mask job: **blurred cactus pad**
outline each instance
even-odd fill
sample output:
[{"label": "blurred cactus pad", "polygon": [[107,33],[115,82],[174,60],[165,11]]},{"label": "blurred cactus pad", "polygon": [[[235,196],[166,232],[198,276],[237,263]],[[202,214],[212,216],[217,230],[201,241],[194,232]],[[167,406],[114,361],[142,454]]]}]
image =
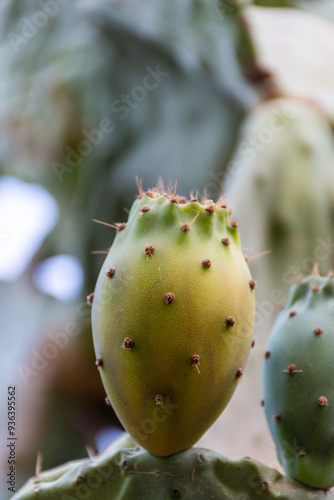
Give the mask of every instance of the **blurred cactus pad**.
[{"label": "blurred cactus pad", "polygon": [[108,447],[100,456],[75,461],[42,473],[28,481],[26,485],[12,497],[12,500],[74,500],[88,498],[92,500],[165,500],[172,499],[195,500],[202,498],[206,500],[258,500],[259,498],[289,500],[317,500],[334,498],[331,493],[310,488],[285,477],[278,472],[248,457],[232,460],[212,451],[201,448],[192,448],[168,457],[157,457],[140,447],[133,446],[130,439],[126,436]]}]

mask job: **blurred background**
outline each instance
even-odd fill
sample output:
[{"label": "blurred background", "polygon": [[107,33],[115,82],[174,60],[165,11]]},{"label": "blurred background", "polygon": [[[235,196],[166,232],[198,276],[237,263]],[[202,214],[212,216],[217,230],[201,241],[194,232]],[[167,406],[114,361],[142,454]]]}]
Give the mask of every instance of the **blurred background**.
[{"label": "blurred background", "polygon": [[83,457],[89,450],[100,451],[123,430],[111,407],[104,403],[105,394],[96,368],[86,296],[93,291],[98,273],[115,233],[109,228],[94,224],[93,218],[111,223],[125,221],[136,192],[136,175],[147,189],[162,179],[166,186],[176,184],[181,196],[198,191],[200,197],[218,199],[224,192],[239,223],[241,239],[254,279],[258,280],[255,342],[243,380],[225,412],[198,444],[231,456],[250,455],[274,467],[279,467],[262,409],[262,359],[271,326],[296,276],[310,273],[317,262],[323,274],[334,266],[334,149],[333,130],[334,108],[334,8],[332,0],[241,1],[223,0],[2,0],[0,8],[0,273],[1,323],[0,490],[7,492],[6,475],[8,470],[7,387],[16,385],[17,488],[34,473],[37,453],[43,454],[43,468],[49,468],[69,460]]}]

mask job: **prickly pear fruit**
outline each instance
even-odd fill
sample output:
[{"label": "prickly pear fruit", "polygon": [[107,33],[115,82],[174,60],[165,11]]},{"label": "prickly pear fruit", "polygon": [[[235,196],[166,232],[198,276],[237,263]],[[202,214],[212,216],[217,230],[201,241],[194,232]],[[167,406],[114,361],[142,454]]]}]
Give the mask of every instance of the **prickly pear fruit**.
[{"label": "prickly pear fruit", "polygon": [[101,454],[91,459],[78,460],[42,473],[37,477],[31,478],[11,500],[72,500],[79,499],[102,500],[163,500],[179,498],[185,500],[203,499],[222,500],[257,500],[262,497],[269,500],[279,498],[283,500],[317,500],[334,498],[332,494],[309,488],[283,476],[278,472],[248,457],[231,460],[215,452],[201,448],[193,448],[168,457],[157,457],[139,447],[122,447],[120,442],[116,448],[113,444]]},{"label": "prickly pear fruit", "polygon": [[265,355],[264,380],[264,399],[265,411],[270,430],[276,445],[278,457],[287,474],[294,479],[316,488],[328,488],[334,486],[334,386],[333,382],[334,324],[334,281],[332,273],[329,277],[323,277],[313,274],[292,286],[289,303],[280,313],[271,334]]},{"label": "prickly pear fruit", "polygon": [[240,379],[251,346],[254,311],[254,283],[241,251],[236,221],[229,221],[229,210],[224,201],[200,203],[194,198],[188,201],[182,197],[149,191],[140,195],[131,208],[127,224],[116,224],[117,235],[100,272],[92,303],[92,328],[98,368],[109,399],[122,424],[138,443],[154,454],[164,456],[178,452],[193,445],[218,417],[230,399]]}]

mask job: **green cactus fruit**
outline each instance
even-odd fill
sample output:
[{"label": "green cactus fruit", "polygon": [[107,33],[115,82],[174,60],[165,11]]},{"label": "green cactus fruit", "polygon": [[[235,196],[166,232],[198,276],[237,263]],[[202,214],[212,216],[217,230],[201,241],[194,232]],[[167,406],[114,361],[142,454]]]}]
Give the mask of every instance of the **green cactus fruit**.
[{"label": "green cactus fruit", "polygon": [[333,353],[334,349],[334,280],[332,272],[327,278],[313,274],[292,286],[289,303],[280,313],[271,334],[265,354],[264,381],[264,397],[265,411],[270,430],[276,445],[278,457],[287,474],[294,479],[316,488],[331,488],[334,484],[334,431],[333,427],[334,413]]},{"label": "green cactus fruit", "polygon": [[157,457],[139,447],[131,448],[121,441],[117,446],[111,445],[100,455],[90,459],[79,460],[42,473],[37,477],[32,478],[13,496],[11,500],[77,500],[81,499],[98,500],[163,500],[174,499],[193,500],[201,498],[208,500],[258,500],[259,498],[289,500],[317,500],[334,498],[332,494],[309,488],[283,476],[278,472],[248,457],[231,460],[215,452],[201,448],[192,448],[169,457]]},{"label": "green cactus fruit", "polygon": [[229,221],[230,210],[222,199],[215,204],[211,199],[202,205],[195,197],[188,201],[184,198],[152,190],[141,194],[132,206],[127,224],[116,224],[117,235],[100,272],[92,303],[92,324],[97,363],[107,394],[120,421],[137,442],[155,455],[166,456],[192,446],[219,416],[231,397],[241,376],[251,345],[254,311],[254,283],[241,251],[236,221]]}]

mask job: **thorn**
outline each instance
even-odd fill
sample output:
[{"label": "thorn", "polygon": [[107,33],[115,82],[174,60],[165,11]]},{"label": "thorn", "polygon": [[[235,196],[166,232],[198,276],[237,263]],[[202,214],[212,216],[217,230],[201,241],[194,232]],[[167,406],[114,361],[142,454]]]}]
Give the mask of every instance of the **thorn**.
[{"label": "thorn", "polygon": [[89,252],[92,254],[108,254],[108,251],[104,250],[95,250],[93,251]]},{"label": "thorn", "polygon": [[321,335],[323,333],[323,329],[320,327],[318,327],[314,329],[314,334],[319,335]]},{"label": "thorn", "polygon": [[218,200],[216,203],[216,207],[217,206],[221,208],[227,208],[227,205],[225,201],[226,194],[223,194]]},{"label": "thorn", "polygon": [[175,295],[172,293],[166,293],[165,296],[165,300],[166,304],[169,304],[170,305],[174,303],[175,299]]},{"label": "thorn", "polygon": [[264,357],[265,359],[269,359],[271,354],[271,351],[267,350],[268,351],[265,351]]},{"label": "thorn", "polygon": [[130,212],[130,210],[128,208],[124,207],[123,206],[123,211],[127,214],[131,213]]},{"label": "thorn", "polygon": [[319,276],[319,264],[318,262],[314,262],[314,265],[312,271],[312,275]]},{"label": "thorn", "polygon": [[112,278],[113,277],[115,273],[115,269],[113,268],[111,268],[107,270],[106,273],[105,273],[108,278]]},{"label": "thorn", "polygon": [[78,485],[82,484],[84,481],[84,477],[81,475],[79,475],[76,479],[75,483]]},{"label": "thorn", "polygon": [[282,371],[290,374],[293,375],[296,373],[300,373],[304,371],[302,370],[297,370],[297,368],[295,364],[290,364],[292,365],[289,365],[287,369],[286,369]]},{"label": "thorn", "polygon": [[262,408],[263,407],[265,406],[265,402],[263,399],[260,404],[261,404]]},{"label": "thorn", "polygon": [[210,203],[208,202],[212,200],[208,200],[206,205],[205,206],[205,210],[209,213],[214,213],[216,205],[214,203]]},{"label": "thorn", "polygon": [[94,459],[96,457],[96,453],[94,449],[91,447],[87,445],[85,448],[86,448],[86,450],[87,454],[90,459]]},{"label": "thorn", "polygon": [[147,256],[147,260],[149,256],[153,256],[153,255],[155,248],[151,245],[149,245],[145,247],[144,252]]},{"label": "thorn", "polygon": [[146,205],[144,205],[140,207],[140,211],[143,213],[145,213],[149,211],[150,210],[150,206]]},{"label": "thorn", "polygon": [[209,259],[204,259],[202,262],[204,268],[210,268],[212,264],[211,260]]},{"label": "thorn", "polygon": [[256,341],[254,340],[252,340],[251,344],[251,348],[254,348]]},{"label": "thorn", "polygon": [[94,294],[95,293],[92,293],[88,295],[86,299],[87,299],[87,304],[91,306],[93,304]]},{"label": "thorn", "polygon": [[289,317],[293,317],[296,316],[297,312],[293,310],[291,312],[290,310]]},{"label": "thorn", "polygon": [[244,372],[245,371],[241,368],[240,367],[237,371],[236,376],[237,378],[241,378],[243,376]]},{"label": "thorn", "polygon": [[281,420],[281,416],[280,414],[276,414],[272,419],[272,420],[277,422]]},{"label": "thorn", "polygon": [[35,472],[35,476],[38,478],[42,471],[43,459],[43,454],[40,450],[39,452],[38,450],[36,460]]},{"label": "thorn", "polygon": [[227,326],[229,327],[233,327],[235,324],[235,318],[233,316],[229,316],[226,321]]},{"label": "thorn", "polygon": [[236,228],[238,228],[238,225],[236,220],[234,220],[230,221],[230,223],[231,227]]},{"label": "thorn", "polygon": [[229,246],[230,244],[230,242],[229,238],[225,237],[227,238],[222,238],[221,241],[224,245]]},{"label": "thorn", "polygon": [[252,256],[248,257],[248,261],[254,260],[261,257],[271,253],[272,251],[270,250],[266,250],[268,251],[264,251]]},{"label": "thorn", "polygon": [[181,225],[181,230],[186,232],[190,230],[191,226],[192,226],[199,216],[201,212],[201,209],[189,223],[185,223]]},{"label": "thorn", "polygon": [[324,406],[329,406],[328,401],[328,400],[325,396],[321,396],[320,398],[319,396],[318,402],[319,406],[323,407]]},{"label": "thorn", "polygon": [[133,348],[134,342],[131,338],[127,337],[128,338],[125,338],[122,344],[122,346],[124,349],[128,349],[131,350],[132,346]]},{"label": "thorn", "polygon": [[139,179],[137,175],[136,176],[136,183],[138,191],[138,197],[142,197],[143,196],[142,179]]},{"label": "thorn", "polygon": [[105,403],[109,406],[111,406],[111,404],[110,400],[108,396],[106,396],[105,399]]},{"label": "thorn", "polygon": [[156,395],[155,398],[155,403],[158,405],[163,404],[164,400],[164,397],[161,395]]},{"label": "thorn", "polygon": [[312,292],[318,292],[319,291],[319,287],[318,286],[314,284],[314,285],[311,286],[311,288]]},{"label": "thorn", "polygon": [[188,201],[186,197],[182,196],[178,199],[179,204],[186,204]]},{"label": "thorn", "polygon": [[125,229],[126,225],[126,223],[118,223],[112,224],[108,223],[95,219],[92,220],[95,222],[100,224],[114,229],[118,232],[119,232],[124,229]]},{"label": "thorn", "polygon": [[253,280],[249,280],[249,283],[252,290],[255,289],[257,282]]},{"label": "thorn", "polygon": [[200,373],[199,366],[198,366],[200,363],[200,356],[196,354],[195,353],[192,357],[191,355],[190,361],[191,359],[191,364],[196,367],[196,368],[198,372],[199,373]]},{"label": "thorn", "polygon": [[189,202],[197,202],[198,200],[198,191],[197,191],[195,196],[192,190],[190,193],[190,198]]},{"label": "thorn", "polygon": [[103,361],[101,357],[99,358],[97,358],[95,364],[98,368],[102,366],[103,366]]}]

